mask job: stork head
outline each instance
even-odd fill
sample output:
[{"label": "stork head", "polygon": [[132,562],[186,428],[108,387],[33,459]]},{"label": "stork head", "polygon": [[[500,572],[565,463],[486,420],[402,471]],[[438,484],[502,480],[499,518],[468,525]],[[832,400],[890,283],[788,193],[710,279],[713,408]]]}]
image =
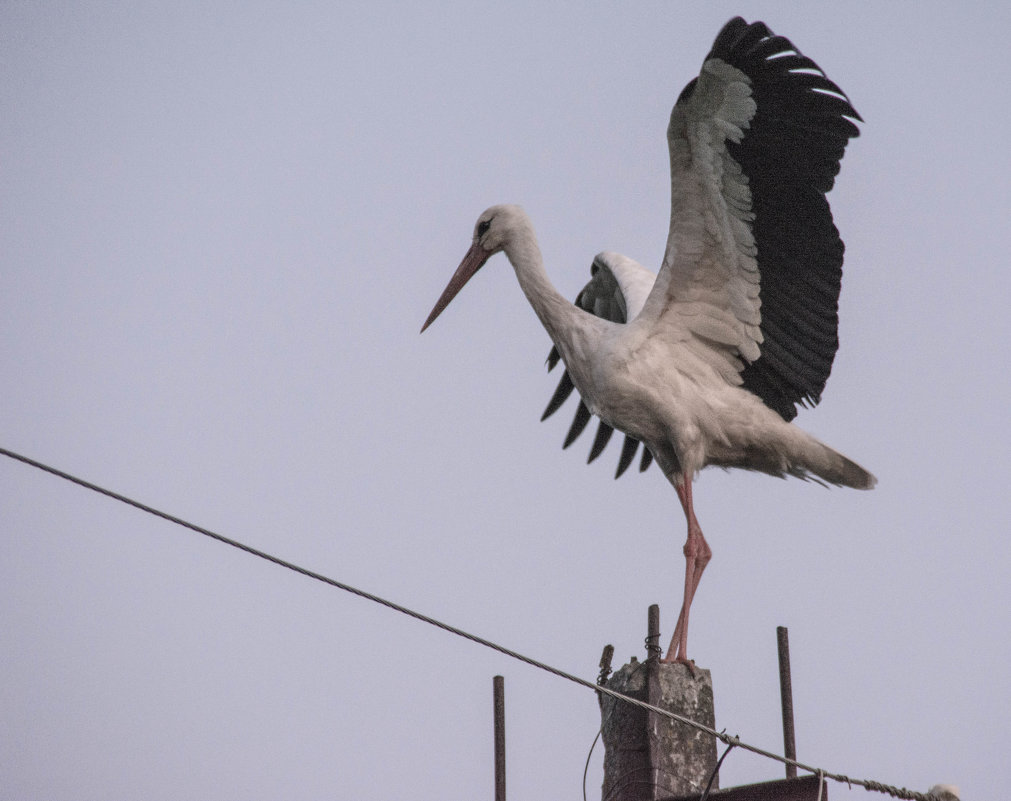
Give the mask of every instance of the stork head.
[{"label": "stork head", "polygon": [[514,205],[498,205],[489,208],[480,215],[475,225],[471,246],[434,307],[422,328],[422,332],[435,320],[469,280],[485,263],[491,256],[505,249],[517,231],[525,226],[529,227],[529,221],[522,209]]}]

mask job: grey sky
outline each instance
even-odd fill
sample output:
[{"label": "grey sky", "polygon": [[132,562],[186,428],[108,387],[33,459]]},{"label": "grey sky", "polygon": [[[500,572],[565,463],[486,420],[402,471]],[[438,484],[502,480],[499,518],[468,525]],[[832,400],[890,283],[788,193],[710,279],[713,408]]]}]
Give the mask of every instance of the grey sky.
[{"label": "grey sky", "polygon": [[[565,453],[560,449],[574,401],[545,425],[537,421],[558,380],[542,369],[549,345],[503,256],[489,263],[423,338],[417,330],[467,247],[475,217],[491,203],[520,202],[532,216],[555,285],[574,297],[597,251],[615,249],[655,268],[664,249],[669,190],[664,132],[671,105],[729,16],[762,19],[817,61],[865,117],[830,200],[847,249],[841,308],[841,348],[822,404],[797,422],[875,473],[880,486],[868,494],[710,470],[696,483],[696,509],[714,554],[693,608],[690,653],[714,675],[718,726],[769,749],[781,749],[774,627],[790,626],[799,757],[829,769],[923,789],[940,780],[961,785],[964,800],[992,798],[1011,781],[1001,738],[1011,734],[1008,445],[1009,275],[1009,11],[1005,4],[708,3],[578,4],[183,4],[4,4],[0,9],[0,363],[0,443],[317,570],[426,612],[591,679],[604,643],[615,643],[617,664],[641,652],[648,603],[661,603],[663,632],[672,630],[683,576],[684,521],[675,495],[657,470],[612,481],[618,445],[587,468],[590,433]],[[583,764],[600,718],[592,693],[361,600],[314,583],[7,460],[0,460],[0,655],[0,799],[490,798],[492,787],[491,675],[505,674],[510,797],[579,798]],[[721,773],[724,786],[779,777],[779,766],[735,751]],[[600,797],[600,752],[588,778],[590,798]],[[832,798],[868,797],[833,785]]]}]

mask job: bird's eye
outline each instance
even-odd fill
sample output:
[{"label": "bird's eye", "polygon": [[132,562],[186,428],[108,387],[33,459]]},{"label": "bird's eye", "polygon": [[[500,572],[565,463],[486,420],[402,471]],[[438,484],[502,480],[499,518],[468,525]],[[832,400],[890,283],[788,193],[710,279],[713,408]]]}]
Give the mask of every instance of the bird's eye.
[{"label": "bird's eye", "polygon": [[479,239],[489,230],[490,226],[490,220],[486,220],[480,222],[477,227],[476,232]]}]

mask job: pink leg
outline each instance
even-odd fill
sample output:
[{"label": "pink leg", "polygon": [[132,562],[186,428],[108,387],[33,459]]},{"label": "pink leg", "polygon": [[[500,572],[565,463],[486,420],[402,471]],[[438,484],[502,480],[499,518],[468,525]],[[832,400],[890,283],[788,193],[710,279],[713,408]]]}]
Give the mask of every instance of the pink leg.
[{"label": "pink leg", "polygon": [[683,507],[688,525],[688,536],[683,550],[686,560],[686,568],[683,603],[677,624],[667,653],[662,662],[689,662],[686,651],[687,647],[687,632],[690,607],[705,567],[710,560],[712,553],[703,535],[693,510],[691,476],[686,474],[683,478],[683,484],[676,486],[677,493]]}]

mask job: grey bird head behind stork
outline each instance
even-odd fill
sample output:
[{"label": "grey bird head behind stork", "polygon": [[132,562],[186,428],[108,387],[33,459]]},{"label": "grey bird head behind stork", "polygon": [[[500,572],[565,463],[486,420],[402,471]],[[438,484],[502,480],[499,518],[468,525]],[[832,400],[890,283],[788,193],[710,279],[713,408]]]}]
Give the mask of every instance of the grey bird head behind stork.
[{"label": "grey bird head behind stork", "polygon": [[615,429],[626,435],[617,475],[630,465],[640,442],[645,446],[640,470],[655,460],[678,494],[688,525],[682,607],[665,661],[687,661],[687,634],[690,606],[711,552],[693,511],[692,480],[706,466],[734,467],[867,490],[876,482],[870,473],[792,424],[798,405],[818,404],[836,352],[843,249],[827,200],[849,139],[858,135],[859,116],[842,90],[786,38],[773,35],[764,23],[732,18],[718,34],[698,76],[684,88],[672,111],[668,130],[672,194],[671,221],[665,254],[658,275],[618,254],[602,253],[593,260],[591,279],[572,305],[549,282],[531,222],[518,205],[492,206],[477,219],[470,248],[421,330],[425,331],[490,256],[503,251],[513,266],[520,285],[553,342],[548,369],[562,360],[566,371],[543,416],[554,412],[575,388],[581,399],[565,445],[572,443],[594,414],[601,420],[589,460],[600,454]]}]

